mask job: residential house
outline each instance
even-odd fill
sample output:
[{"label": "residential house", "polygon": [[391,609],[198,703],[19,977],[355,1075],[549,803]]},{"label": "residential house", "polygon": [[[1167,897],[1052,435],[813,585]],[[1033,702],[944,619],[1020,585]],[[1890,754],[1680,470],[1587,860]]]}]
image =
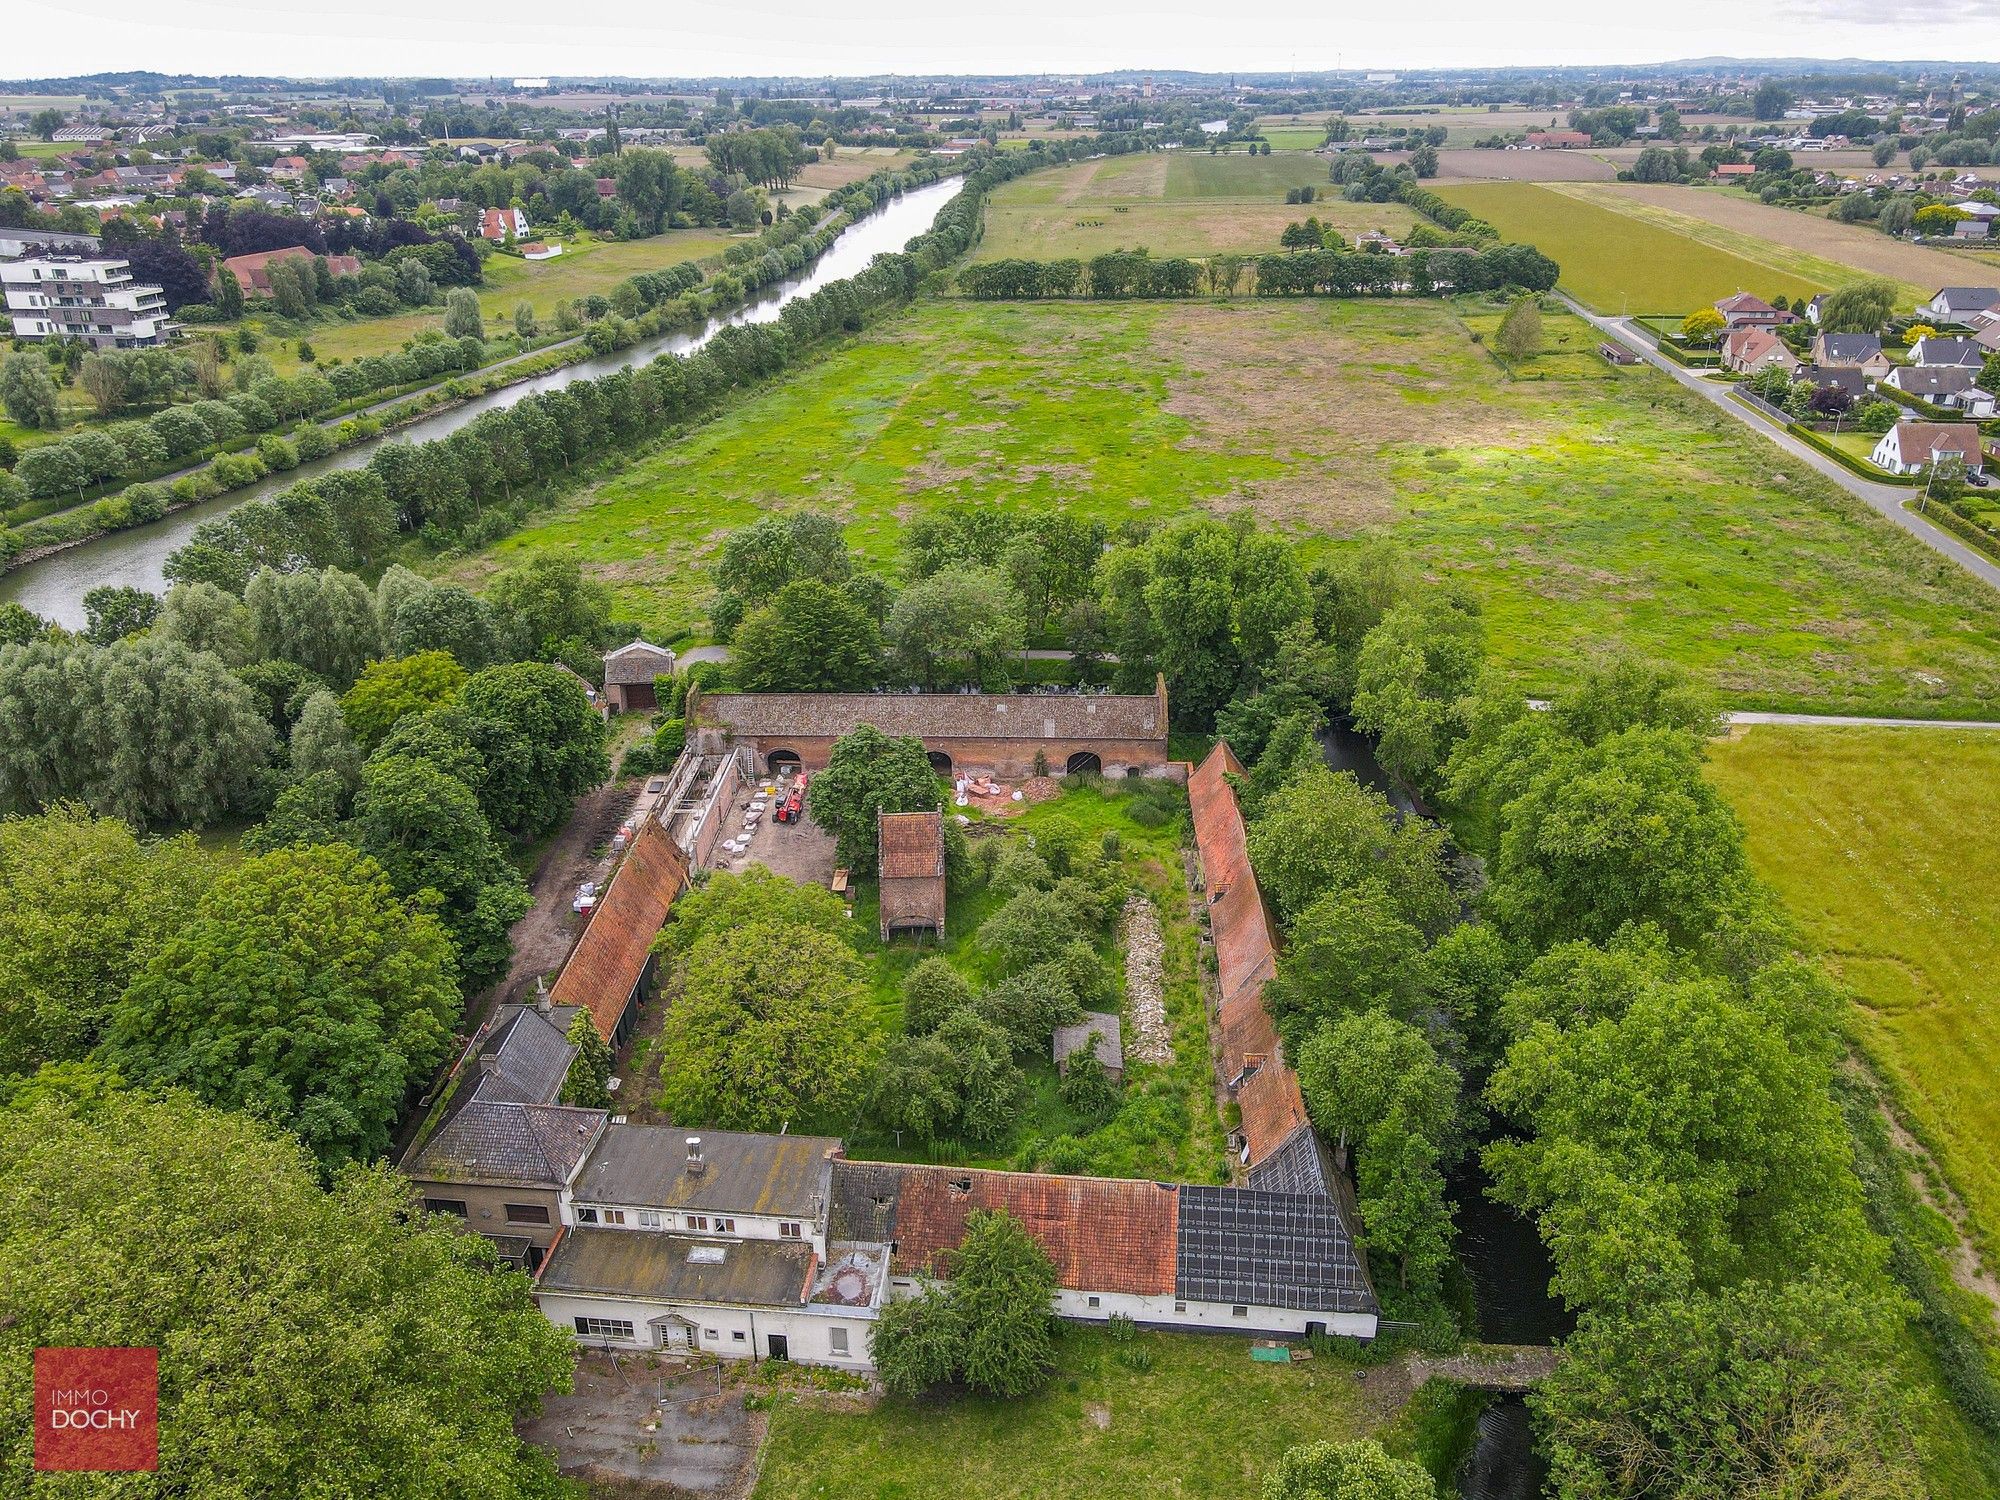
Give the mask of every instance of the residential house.
[{"label": "residential house", "polygon": [[1744,326],[1733,330],[1722,340],[1720,352],[1721,364],[1726,368],[1737,373],[1748,375],[1772,368],[1781,368],[1791,373],[1800,367],[1800,361],[1777,335],[1762,327]]},{"label": "residential house", "polygon": [[1059,1073],[1066,1076],[1072,1059],[1089,1049],[1113,1082],[1122,1081],[1124,1073],[1121,1022],[1119,1014],[1086,1011],[1077,1023],[1056,1027],[1052,1039],[1052,1056]]},{"label": "residential house", "polygon": [[1724,318],[1725,324],[1728,328],[1755,327],[1770,328],[1797,321],[1796,316],[1788,311],[1783,311],[1748,293],[1740,292],[1713,304],[1715,311]]},{"label": "residential house", "polygon": [[1978,371],[1984,361],[1984,352],[1974,339],[1946,337],[1933,335],[1922,338],[1911,349],[1912,362],[1918,366],[1954,366]]},{"label": "residential house", "polygon": [[1829,369],[1840,368],[1858,368],[1871,384],[1884,378],[1892,367],[1878,336],[1873,334],[1823,333],[1815,337],[1810,349],[1811,361],[1815,366]]},{"label": "residential house", "polygon": [[1720,182],[1738,181],[1754,175],[1756,171],[1754,165],[1746,163],[1723,163],[1715,166],[1711,173],[1711,181]]},{"label": "residential house", "polygon": [[1977,385],[1971,385],[1947,394],[1936,403],[1958,412],[1975,421],[1987,421],[2000,415],[2000,396]]},{"label": "residential house", "polygon": [[604,654],[605,700],[610,711],[616,713],[638,710],[649,711],[659,706],[655,679],[673,674],[677,658],[674,652],[639,639]]},{"label": "residential house", "polygon": [[[224,259],[221,265],[235,277],[245,295],[271,295],[269,268],[272,263],[302,260],[309,262],[315,258],[314,253],[306,247],[296,245],[267,251],[254,252]],[[362,268],[358,257],[347,255],[331,255],[324,257],[330,274],[336,278],[358,274]]]},{"label": "residential house", "polygon": [[1973,422],[1947,423],[1923,421],[1902,421],[1884,434],[1870,457],[1877,466],[1897,475],[1915,475],[1943,459],[1956,458],[1963,462],[1968,473],[1982,472],[1984,464],[1978,427]]},{"label": "residential house", "polygon": [[894,931],[926,930],[943,939],[946,914],[945,846],[941,810],[878,814],[879,932],[884,943]]},{"label": "residential house", "polygon": [[1996,320],[1981,327],[1973,336],[1973,342],[1989,356],[2000,352],[2000,320]]},{"label": "residential house", "polygon": [[1574,130],[1537,130],[1526,132],[1526,143],[1536,149],[1574,149],[1588,147],[1593,139],[1588,133]]},{"label": "residential house", "polygon": [[268,170],[268,174],[274,181],[285,182],[299,182],[309,169],[308,159],[302,156],[281,156],[276,158]]},{"label": "residential house", "polygon": [[1813,384],[1816,389],[1838,389],[1848,396],[1851,402],[1860,402],[1866,398],[1870,383],[1864,371],[1856,367],[1825,367],[1811,364],[1799,372],[1799,379]]},{"label": "residential house", "polygon": [[530,261],[545,261],[559,257],[563,252],[563,247],[559,244],[550,244],[538,241],[534,241],[517,246],[524,259]]},{"label": "residential house", "polygon": [[614,1048],[624,1043],[637,1023],[639,1012],[657,993],[657,957],[651,949],[674,901],[690,886],[688,861],[657,817],[643,819],[629,847],[559,974],[550,996],[556,1005],[587,1009],[601,1034]]},{"label": "residential house", "polygon": [[607,1124],[606,1112],[557,1104],[576,1050],[565,1038],[575,1010],[545,1002],[502,1006],[474,1037],[446,1085],[444,1095],[401,1164],[431,1212],[453,1215],[494,1242],[503,1259],[531,1271],[539,1266],[563,1226],[563,1194]]},{"label": "residential house", "polygon": [[524,211],[516,207],[490,208],[483,211],[479,231],[482,237],[492,242],[502,242],[508,239],[525,240],[529,233],[529,223]]},{"label": "residential house", "polygon": [[1974,317],[2000,307],[2000,289],[1992,286],[1953,286],[1939,289],[1931,299],[1918,307],[1917,312],[1924,320],[1933,324],[1969,324]]},{"label": "residential house", "polygon": [[1940,365],[1926,366],[1910,365],[1896,367],[1881,383],[1883,387],[1938,404],[1944,404],[1944,398],[1955,393],[1971,389],[1977,381],[1978,370],[1955,365]]},{"label": "residential house", "polygon": [[1828,300],[1828,294],[1821,293],[1812,297],[1808,303],[1804,315],[1807,321],[1817,326],[1820,322],[1824,306]]},{"label": "residential house", "polygon": [[1985,220],[1969,219],[1956,222],[1952,227],[1952,239],[1963,241],[1986,241],[1991,233],[1991,222]]}]

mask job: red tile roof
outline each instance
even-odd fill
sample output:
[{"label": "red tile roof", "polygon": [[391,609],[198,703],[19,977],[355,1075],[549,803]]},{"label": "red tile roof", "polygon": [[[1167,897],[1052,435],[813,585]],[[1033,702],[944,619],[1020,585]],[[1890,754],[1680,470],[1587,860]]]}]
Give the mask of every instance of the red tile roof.
[{"label": "red tile roof", "polygon": [[949,1270],[949,1254],[962,1244],[968,1215],[975,1210],[1003,1210],[1019,1221],[1052,1258],[1060,1287],[1142,1295],[1169,1295],[1175,1288],[1178,1194],[1174,1186],[1150,1182],[917,1166],[896,1168],[901,1180],[895,1216],[895,1270],[903,1275],[920,1269],[943,1275]]},{"label": "red tile roof", "polygon": [[941,877],[944,873],[944,850],[941,811],[882,814],[878,822],[880,876],[885,879]]},{"label": "red tile roof", "polygon": [[653,941],[663,925],[672,902],[690,885],[687,863],[667,830],[652,816],[642,822],[629,850],[554,985],[550,998],[555,1005],[588,1009],[601,1034],[609,1041],[644,970]]}]

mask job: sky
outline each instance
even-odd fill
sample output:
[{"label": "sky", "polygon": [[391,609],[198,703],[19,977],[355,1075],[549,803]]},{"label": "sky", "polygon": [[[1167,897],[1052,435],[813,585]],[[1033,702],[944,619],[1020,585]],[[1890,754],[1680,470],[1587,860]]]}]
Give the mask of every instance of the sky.
[{"label": "sky", "polygon": [[[1587,0],[1430,0],[1413,7],[1330,0],[1011,0],[1003,6],[912,0],[784,0],[754,5],[687,5],[684,0],[598,0],[572,7],[545,0],[343,0],[337,3],[230,4],[228,0],[8,0],[10,54],[0,65],[9,74],[128,70],[297,76],[810,76],[900,73],[1076,73],[1117,69],[1179,68],[1213,72],[1639,63],[1703,56],[1990,60],[2000,58],[2000,0],[1679,0],[1672,6]],[[75,45],[39,46],[60,36]]]}]

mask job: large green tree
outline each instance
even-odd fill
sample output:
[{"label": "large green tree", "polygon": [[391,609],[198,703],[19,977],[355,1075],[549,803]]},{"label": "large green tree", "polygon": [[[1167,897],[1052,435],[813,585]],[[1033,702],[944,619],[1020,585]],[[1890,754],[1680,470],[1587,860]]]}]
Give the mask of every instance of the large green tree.
[{"label": "large green tree", "polygon": [[575,678],[557,667],[530,661],[484,669],[467,679],[459,696],[467,734],[486,765],[480,800],[498,826],[521,835],[545,832],[561,824],[577,797],[602,783],[609,774],[602,724]]},{"label": "large green tree", "polygon": [[873,1071],[873,1043],[861,966],[846,938],[783,919],[757,918],[703,935],[687,948],[674,969],[673,1025],[660,1036],[662,1107],[676,1121],[743,1130],[844,1126]]},{"label": "large green tree", "polygon": [[264,567],[252,575],[243,593],[256,655],[295,662],[340,690],[352,683],[368,661],[380,655],[380,636],[370,592],[358,577],[329,568],[321,572],[284,573]]},{"label": "large green tree", "polygon": [[460,1005],[450,941],[438,919],[399,900],[379,865],[347,845],[332,844],[249,857],[224,870],[207,890],[195,914],[157,950],[113,1009],[105,1045],[106,1058],[135,1083],[186,1088],[208,1103],[255,1111],[293,1130],[327,1167],[381,1155],[410,1092],[443,1059]]},{"label": "large green tree", "polygon": [[1248,833],[1249,849],[1259,880],[1284,917],[1294,919],[1326,892],[1376,886],[1389,894],[1403,920],[1428,936],[1443,932],[1458,916],[1459,903],[1443,876],[1443,831],[1418,818],[1399,819],[1383,795],[1361,786],[1353,775],[1310,764],[1265,800]]},{"label": "large green tree", "polygon": [[869,613],[844,590],[811,578],[787,583],[768,603],[752,610],[738,626],[730,649],[734,676],[741,688],[755,692],[842,692],[868,688],[882,679],[881,638]]},{"label": "large green tree", "polygon": [[1428,1472],[1417,1462],[1392,1457],[1374,1440],[1346,1442],[1317,1441],[1289,1448],[1264,1478],[1261,1490],[1262,1500],[1436,1500],[1437,1490]]},{"label": "large green tree", "polygon": [[913,583],[899,594],[890,610],[885,633],[893,659],[910,681],[926,691],[968,685],[1001,692],[1010,687],[1024,641],[1024,608],[1008,577],[997,570],[954,566]]},{"label": "large green tree", "polygon": [[0,1400],[21,1416],[0,1435],[0,1490],[77,1496],[104,1493],[103,1476],[35,1474],[30,1422],[32,1350],[46,1346],[134,1345],[159,1349],[160,1472],[144,1481],[143,1492],[242,1500],[275,1495],[350,1495],[405,1500],[474,1494],[502,1500],[555,1500],[566,1492],[548,1455],[517,1438],[512,1422],[570,1379],[571,1341],[535,1309],[526,1277],[498,1268],[486,1241],[414,1212],[408,1185],[387,1168],[345,1171],[323,1190],[312,1159],[290,1136],[245,1115],[206,1108],[181,1095],[112,1094],[79,1100],[45,1089],[0,1116],[0,1307]]},{"label": "large green tree", "polygon": [[1054,1297],[1057,1289],[1055,1269],[1047,1254],[1016,1219],[999,1210],[976,1210],[968,1216],[963,1241],[950,1258],[947,1281],[927,1284],[923,1296],[889,1304],[876,1328],[871,1349],[885,1387],[899,1396],[915,1396],[943,1384],[958,1384],[978,1393],[1008,1397],[1024,1396],[1046,1384],[1054,1368]]},{"label": "large green tree", "polygon": [[579,562],[543,553],[497,576],[488,592],[490,602],[526,654],[547,658],[566,642],[579,641],[592,646],[598,644],[609,624],[610,596],[604,585],[583,579]]},{"label": "large green tree", "polygon": [[940,785],[919,739],[891,737],[865,722],[839,739],[831,750],[828,767],[812,776],[807,795],[807,809],[814,822],[835,836],[839,861],[855,871],[872,872],[877,866],[877,814],[937,809],[942,803]]},{"label": "large green tree", "polygon": [[1479,618],[1458,602],[1432,594],[1392,608],[1364,640],[1358,657],[1352,706],[1356,726],[1375,737],[1380,762],[1407,783],[1427,789],[1435,787],[1461,728],[1457,705],[1476,686],[1484,654]]},{"label": "large green tree", "polygon": [[93,818],[75,805],[62,805],[41,816],[0,820],[0,1075],[31,1072],[42,1063],[82,1057],[94,1046],[111,1006],[132,977],[191,915],[210,877],[209,861],[191,834],[167,841],[142,841],[119,819]]},{"label": "large green tree", "polygon": [[362,751],[373,750],[404,714],[442,707],[453,700],[468,679],[464,668],[445,650],[430,650],[407,656],[368,663],[341,701],[342,714]]}]

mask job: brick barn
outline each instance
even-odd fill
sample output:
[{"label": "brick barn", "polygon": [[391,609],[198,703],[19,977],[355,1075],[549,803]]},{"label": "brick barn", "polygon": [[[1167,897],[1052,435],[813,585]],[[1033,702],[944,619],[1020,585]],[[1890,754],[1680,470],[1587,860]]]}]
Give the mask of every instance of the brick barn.
[{"label": "brick barn", "polygon": [[928,930],[941,940],[944,936],[946,905],[945,855],[942,812],[934,811],[878,815],[878,844],[881,939],[886,942],[893,931]]},{"label": "brick barn", "polygon": [[791,765],[813,770],[826,765],[835,741],[865,722],[891,736],[919,738],[940,775],[984,773],[1015,781],[1040,773],[1169,774],[1167,693],[1162,678],[1152,694],[1045,693],[691,694],[686,714],[691,744],[703,755],[749,751],[759,771],[772,772]]}]

